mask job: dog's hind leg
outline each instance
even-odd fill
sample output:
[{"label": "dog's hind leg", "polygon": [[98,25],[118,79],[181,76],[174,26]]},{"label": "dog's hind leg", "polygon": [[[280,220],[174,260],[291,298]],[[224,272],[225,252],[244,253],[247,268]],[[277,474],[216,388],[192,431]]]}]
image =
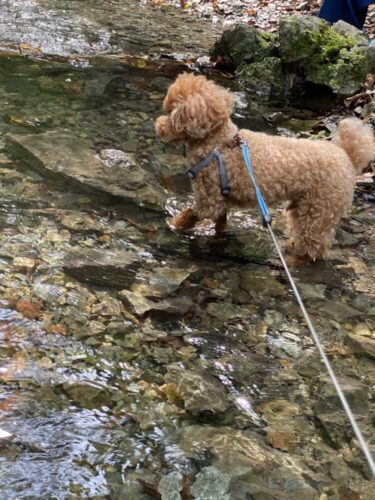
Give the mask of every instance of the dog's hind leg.
[{"label": "dog's hind leg", "polygon": [[170,221],[171,226],[177,231],[182,231],[192,229],[196,224],[199,220],[195,212],[192,207],[188,207],[183,210],[175,217]]},{"label": "dog's hind leg", "polygon": [[287,210],[287,220],[293,242],[292,249],[293,254],[306,261],[308,258],[313,261],[325,258],[332,245],[336,227],[342,214],[338,213],[337,209],[333,210],[326,206],[312,205],[302,201],[297,207]]}]

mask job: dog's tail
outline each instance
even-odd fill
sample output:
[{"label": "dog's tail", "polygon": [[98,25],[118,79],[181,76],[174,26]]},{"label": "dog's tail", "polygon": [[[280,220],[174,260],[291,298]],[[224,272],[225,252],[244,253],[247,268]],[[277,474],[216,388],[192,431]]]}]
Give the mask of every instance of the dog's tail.
[{"label": "dog's tail", "polygon": [[337,135],[333,139],[334,143],[345,150],[345,151],[351,160],[356,171],[356,173],[361,173],[374,156],[374,134],[371,126],[363,123],[359,118],[346,118],[339,123]]}]

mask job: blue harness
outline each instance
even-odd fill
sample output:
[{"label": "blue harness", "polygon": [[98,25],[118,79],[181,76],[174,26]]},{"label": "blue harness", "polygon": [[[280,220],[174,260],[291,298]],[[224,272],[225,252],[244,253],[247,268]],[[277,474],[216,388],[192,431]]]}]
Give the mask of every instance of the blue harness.
[{"label": "blue harness", "polygon": [[[246,140],[245,140],[237,134],[229,147],[233,147],[239,144],[244,159],[257,200],[262,218],[262,223],[265,228],[272,223],[272,218],[258,186],[256,182],[250,155],[249,146]],[[224,196],[230,196],[230,187],[228,181],[228,177],[223,156],[220,150],[218,148],[211,152],[197,164],[186,172],[187,176],[192,180],[208,165],[214,160],[216,161],[220,178],[221,192]]]}]

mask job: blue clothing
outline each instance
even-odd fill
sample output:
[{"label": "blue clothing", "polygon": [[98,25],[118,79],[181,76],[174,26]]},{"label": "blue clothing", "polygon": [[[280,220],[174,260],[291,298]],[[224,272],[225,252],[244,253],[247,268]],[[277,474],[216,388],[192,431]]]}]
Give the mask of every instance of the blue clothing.
[{"label": "blue clothing", "polygon": [[318,14],[318,17],[322,18],[331,23],[342,20],[360,29],[362,29],[364,23],[367,15],[368,5],[375,3],[375,0],[324,0],[323,4]]}]

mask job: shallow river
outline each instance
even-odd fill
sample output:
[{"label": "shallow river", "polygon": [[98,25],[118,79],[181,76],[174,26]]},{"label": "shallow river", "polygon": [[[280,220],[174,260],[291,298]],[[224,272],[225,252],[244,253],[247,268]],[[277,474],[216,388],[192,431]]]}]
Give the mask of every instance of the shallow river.
[{"label": "shallow river", "polygon": [[[192,236],[175,235],[166,222],[190,198],[181,148],[161,144],[154,138],[153,121],[161,111],[162,99],[181,63],[166,63],[158,55],[176,52],[204,55],[215,35],[210,26],[178,12],[152,10],[135,2],[46,2],[2,2],[3,37],[0,58],[0,489],[0,499],[180,499],[374,499],[366,465],[311,340],[257,212],[232,213],[227,234],[215,238],[210,227],[202,227]],[[367,439],[375,446],[373,422],[375,417],[375,208],[358,191],[353,212],[341,225],[331,260],[294,272],[311,314]],[[273,128],[265,118],[275,111],[255,112],[244,96],[238,93],[234,119],[241,125],[280,133],[310,128],[312,114],[286,110],[294,118]],[[281,211],[275,211],[275,230],[283,243],[287,240]],[[130,50],[136,55],[158,53],[157,62],[125,56]],[[192,42],[186,25],[196,34]]]}]

